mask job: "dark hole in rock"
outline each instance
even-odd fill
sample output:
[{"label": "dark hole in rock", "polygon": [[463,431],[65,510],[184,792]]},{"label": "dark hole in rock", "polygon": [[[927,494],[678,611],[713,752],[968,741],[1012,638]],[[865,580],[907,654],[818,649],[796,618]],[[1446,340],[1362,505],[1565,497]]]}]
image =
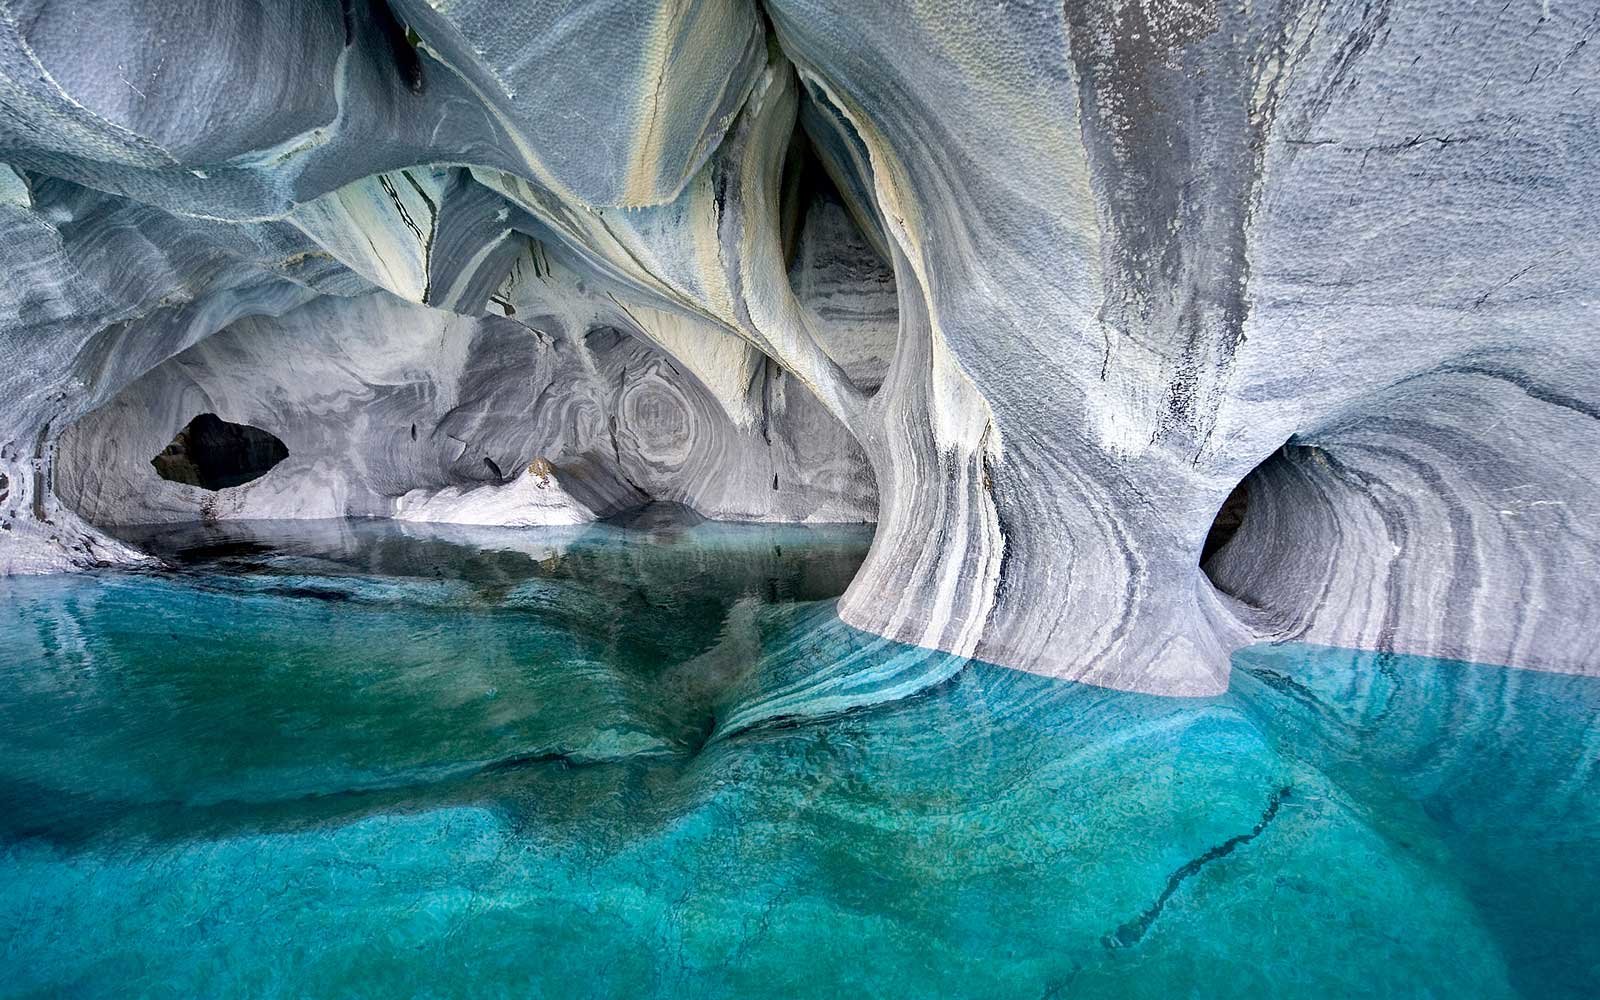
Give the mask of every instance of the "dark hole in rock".
[{"label": "dark hole in rock", "polygon": [[848,140],[813,142],[811,128],[831,136],[830,116],[816,109],[808,97],[787,148],[779,194],[779,228],[791,291],[816,320],[813,331],[821,347],[863,393],[870,395],[881,386],[896,346],[899,330],[895,276],[884,238],[868,208],[863,205],[860,188],[871,184],[853,176]]},{"label": "dark hole in rock", "polygon": [[422,93],[425,83],[422,63],[418,49],[422,41],[413,29],[396,15],[386,0],[375,0],[371,8],[374,21],[388,43],[398,73],[412,93]]},{"label": "dark hole in rock", "polygon": [[1233,490],[1225,500],[1216,516],[1204,542],[1200,559],[1202,566],[1236,534],[1242,524],[1247,513],[1249,497],[1247,481],[1242,481]]},{"label": "dark hole in rock", "polygon": [[800,125],[797,121],[785,155],[779,190],[779,214],[780,238],[784,251],[786,269],[793,266],[800,229],[809,203],[821,193],[825,175]]},{"label": "dark hole in rock", "polygon": [[[794,266],[801,232],[807,222],[807,214],[825,204],[845,206],[845,198],[798,121],[786,151],[779,193],[779,214],[780,238],[784,249],[786,270]],[[851,226],[855,240],[865,245],[866,241],[853,222]]]},{"label": "dark hole in rock", "polygon": [[163,479],[195,486],[212,491],[240,485],[258,479],[288,456],[288,450],[282,441],[267,431],[252,426],[227,422],[209,412],[195,417],[151,463]]},{"label": "dark hole in rock", "polygon": [[9,476],[4,473],[0,473],[0,503],[5,502],[9,497],[10,483]]}]

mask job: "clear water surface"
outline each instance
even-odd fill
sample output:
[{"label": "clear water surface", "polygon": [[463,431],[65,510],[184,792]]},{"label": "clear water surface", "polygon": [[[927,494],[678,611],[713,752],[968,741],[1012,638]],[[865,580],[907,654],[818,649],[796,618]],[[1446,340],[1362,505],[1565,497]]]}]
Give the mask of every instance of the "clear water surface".
[{"label": "clear water surface", "polygon": [[1600,987],[1600,681],[1453,662],[1295,646],[1253,648],[1237,655],[1231,692],[1210,700],[1168,700],[1065,684],[887,642],[842,626],[832,608],[870,542],[869,529],[692,525],[666,518],[628,526],[500,532],[336,521],[155,532],[143,540],[172,554],[180,571],[0,581],[0,996],[1033,997],[1581,997]]}]

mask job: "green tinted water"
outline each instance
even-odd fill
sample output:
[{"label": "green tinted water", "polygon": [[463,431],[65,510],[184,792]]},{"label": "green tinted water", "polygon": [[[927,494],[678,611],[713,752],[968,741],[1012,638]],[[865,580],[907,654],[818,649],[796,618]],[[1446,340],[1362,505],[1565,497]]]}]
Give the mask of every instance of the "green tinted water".
[{"label": "green tinted water", "polygon": [[1467,664],[1290,646],[1241,652],[1228,696],[1174,701],[1073,686],[893,644],[843,627],[831,610],[871,540],[867,530],[711,525],[497,532],[338,522],[168,534],[153,543],[185,552],[185,571],[0,582],[0,995],[730,997],[1591,996],[1600,977],[1600,682]]}]

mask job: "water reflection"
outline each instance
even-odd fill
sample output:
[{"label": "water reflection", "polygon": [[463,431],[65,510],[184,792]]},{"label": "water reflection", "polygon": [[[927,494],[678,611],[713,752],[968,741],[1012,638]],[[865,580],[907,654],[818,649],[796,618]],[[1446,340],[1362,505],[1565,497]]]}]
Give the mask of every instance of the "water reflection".
[{"label": "water reflection", "polygon": [[1227,697],[1176,701],[1068,685],[887,642],[843,626],[831,611],[871,538],[860,529],[712,525],[661,516],[646,525],[513,532],[358,521],[145,533],[180,572],[19,581],[0,584],[0,628],[11,654],[0,670],[0,943],[13,974],[0,992],[413,994],[584,996],[1116,996],[1581,995],[1600,970],[1597,911],[1596,682],[1436,661],[1290,647],[1245,651]]}]

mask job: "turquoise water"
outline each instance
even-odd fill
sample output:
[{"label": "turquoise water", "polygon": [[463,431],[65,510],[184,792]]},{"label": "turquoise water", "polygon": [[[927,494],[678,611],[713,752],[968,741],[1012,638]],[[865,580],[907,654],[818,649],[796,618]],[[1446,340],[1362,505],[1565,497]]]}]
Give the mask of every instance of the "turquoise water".
[{"label": "turquoise water", "polygon": [[871,540],[867,530],[672,524],[498,533],[348,522],[172,532],[145,540],[181,556],[181,571],[0,581],[0,996],[908,997],[1592,997],[1600,977],[1600,682],[1460,663],[1284,645],[1240,652],[1229,694],[1205,701],[1157,699],[1055,682],[889,643],[842,626],[831,610]]}]

